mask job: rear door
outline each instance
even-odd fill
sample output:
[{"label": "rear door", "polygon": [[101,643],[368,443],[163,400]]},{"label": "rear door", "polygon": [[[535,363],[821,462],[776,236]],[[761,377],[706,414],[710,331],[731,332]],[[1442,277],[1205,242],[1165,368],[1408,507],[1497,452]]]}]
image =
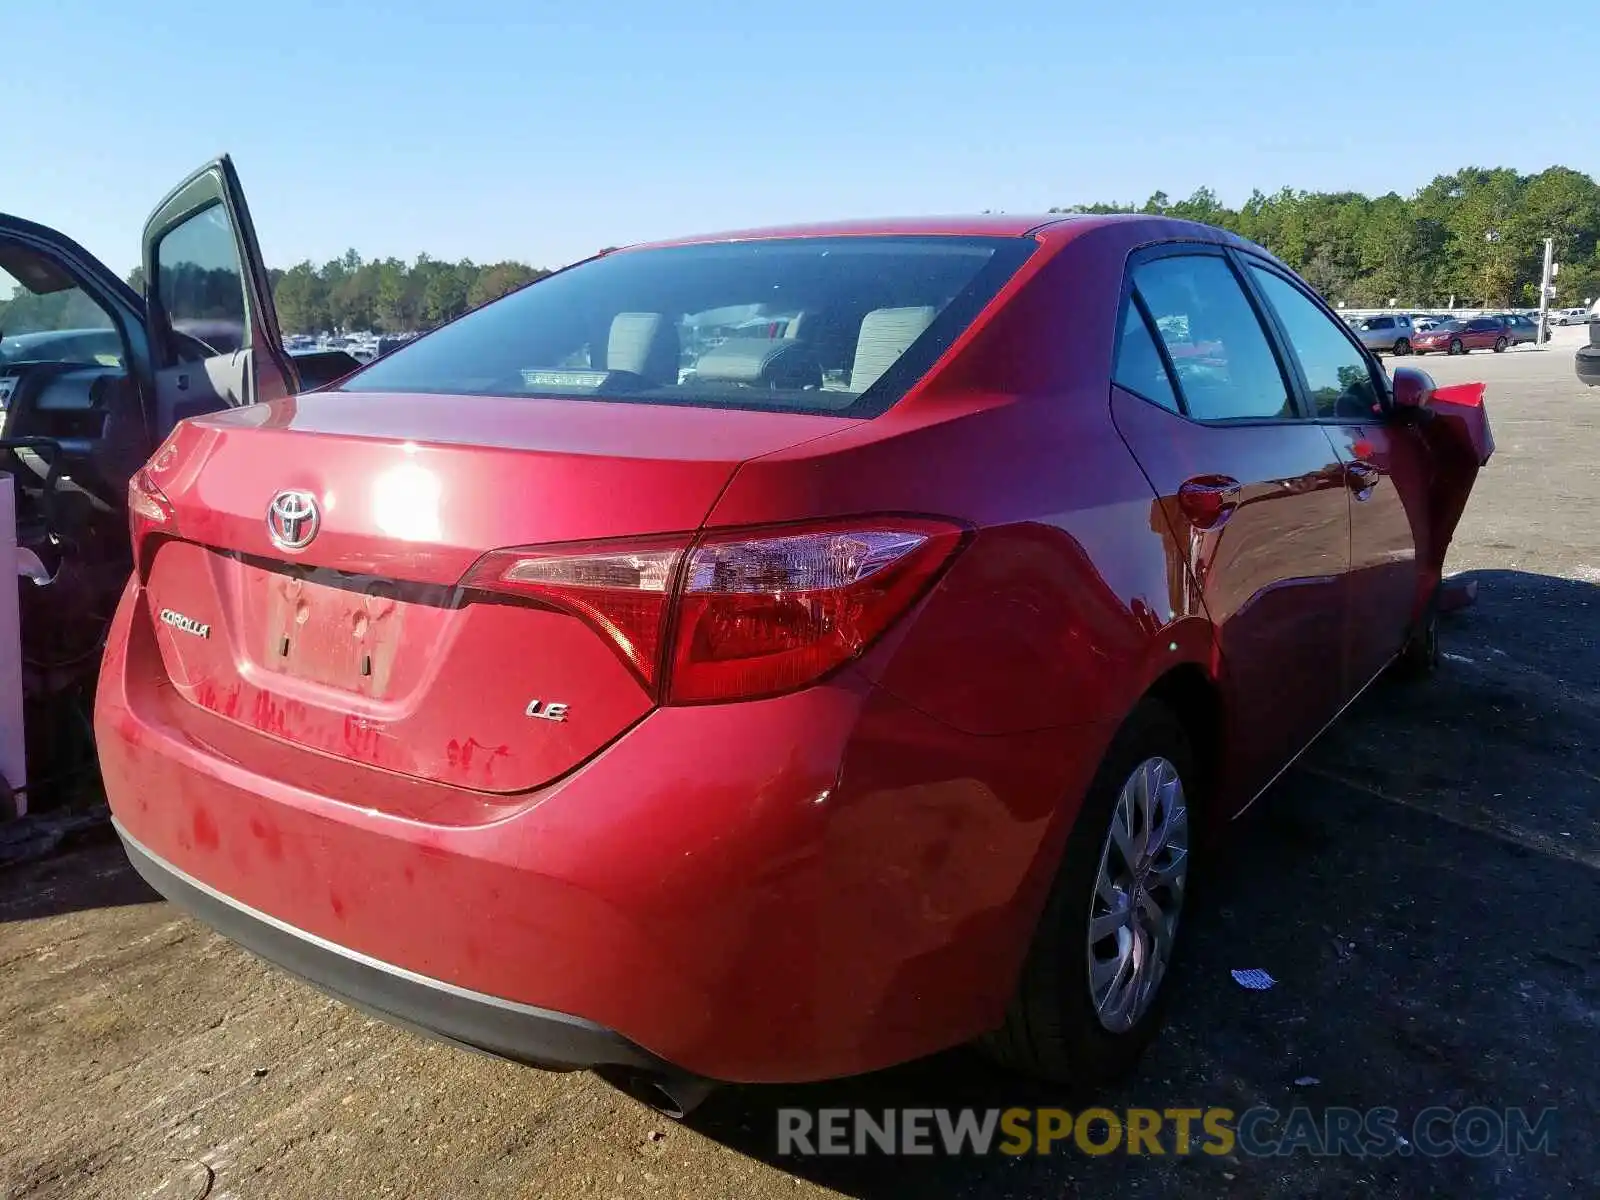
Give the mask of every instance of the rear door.
[{"label": "rear door", "polygon": [[143,236],[143,261],[149,329],[155,360],[156,435],[162,438],[178,421],[193,415],[279,398],[299,390],[295,368],[283,348],[268,277],[232,159],[225,156],[199,169],[174,189],[149,218]]},{"label": "rear door", "polygon": [[1468,321],[1463,337],[1467,350],[1491,348],[1502,332],[1499,322],[1485,318]]},{"label": "rear door", "polygon": [[1350,507],[1350,566],[1344,634],[1347,694],[1363,688],[1399,650],[1424,594],[1419,552],[1427,542],[1430,456],[1415,427],[1388,419],[1382,397],[1387,387],[1379,366],[1345,334],[1341,324],[1298,283],[1274,265],[1253,256],[1242,256],[1249,277],[1277,324],[1315,418],[1331,438],[1343,466]]},{"label": "rear door", "polygon": [[1304,418],[1289,371],[1280,362],[1249,293],[1220,247],[1183,244],[1148,249],[1135,256],[1127,278],[1113,397],[1113,418],[1152,485],[1221,643],[1229,717],[1230,770],[1241,793],[1253,796],[1335,715],[1343,699],[1342,633],[1349,550],[1349,519],[1343,467],[1322,427]]}]

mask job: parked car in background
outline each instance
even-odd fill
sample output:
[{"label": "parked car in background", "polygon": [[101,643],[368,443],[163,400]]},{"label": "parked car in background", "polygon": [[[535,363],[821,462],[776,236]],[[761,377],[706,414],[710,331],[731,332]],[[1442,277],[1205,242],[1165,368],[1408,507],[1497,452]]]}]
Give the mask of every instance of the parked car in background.
[{"label": "parked car in background", "polygon": [[1435,327],[1448,318],[1429,314],[1413,315],[1413,327],[1416,332],[1425,332]]},{"label": "parked car in background", "polygon": [[1404,355],[1411,353],[1415,331],[1411,317],[1404,314],[1382,314],[1358,320],[1353,327],[1363,345],[1375,353],[1389,353]]},{"label": "parked car in background", "polygon": [[1576,374],[1581,381],[1590,386],[1600,386],[1600,320],[1589,322],[1588,328],[1589,342],[1577,350],[1575,362]]},{"label": "parked car in background", "polygon": [[[116,829],[135,868],[159,891],[244,945],[348,1001],[453,1041],[536,1066],[596,1067],[672,1112],[687,1109],[712,1081],[795,1082],[865,1072],[977,1039],[1008,1065],[1085,1087],[1125,1072],[1159,1028],[1192,869],[1209,844],[1378,675],[1395,662],[1424,673],[1438,660],[1437,589],[1453,531],[1493,445],[1480,392],[1454,402],[1418,370],[1386,371],[1302,280],[1263,249],[1209,226],[1134,215],[885,220],[727,235],[618,250],[562,270],[398,348],[325,390],[298,392],[237,176],[224,158],[182,183],[149,220],[143,241],[152,305],[52,229],[0,220],[0,241],[71,277],[117,322],[122,368],[9,360],[19,412],[49,422],[115,404],[92,429],[135,418],[154,442],[122,469],[130,553],[95,692],[97,746]],[[187,310],[231,312],[244,353],[214,353],[171,336]],[[746,305],[769,316],[683,360],[685,328]],[[205,263],[238,264],[201,293],[182,285]],[[118,468],[97,435],[77,437],[85,462]]]},{"label": "parked car in background", "polygon": [[1580,307],[1552,311],[1548,318],[1551,324],[1557,326],[1566,326],[1585,323],[1589,318],[1588,310]]},{"label": "parked car in background", "polygon": [[1499,317],[1478,317],[1465,321],[1453,319],[1445,321],[1425,332],[1417,334],[1413,340],[1413,350],[1419,354],[1441,352],[1453,355],[1465,354],[1475,349],[1491,349],[1497,353],[1504,351],[1510,344],[1510,335]]},{"label": "parked car in background", "polygon": [[1537,345],[1541,342],[1540,327],[1537,318],[1521,314],[1499,314],[1497,318],[1503,324],[1512,347],[1525,344]]}]

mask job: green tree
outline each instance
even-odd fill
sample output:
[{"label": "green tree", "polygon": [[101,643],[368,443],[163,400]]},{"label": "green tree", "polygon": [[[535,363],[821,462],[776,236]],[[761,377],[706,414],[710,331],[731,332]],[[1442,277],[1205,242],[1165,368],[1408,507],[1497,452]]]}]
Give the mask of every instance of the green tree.
[{"label": "green tree", "polygon": [[418,314],[412,302],[408,282],[408,270],[404,263],[394,258],[390,258],[377,265],[376,316],[384,331],[396,332],[417,327]]},{"label": "green tree", "polygon": [[436,324],[451,320],[466,310],[470,284],[463,276],[463,272],[450,264],[439,264],[432,272],[427,284],[423,300],[423,314],[428,324]]},{"label": "green tree", "polygon": [[[1391,193],[1372,198],[1354,192],[1253,191],[1238,209],[1228,207],[1212,189],[1200,186],[1180,201],[1157,189],[1143,204],[1105,201],[1058,206],[1052,212],[1097,213],[1145,212],[1197,220],[1231,230],[1264,246],[1300,273],[1331,300],[1357,306],[1439,307],[1447,303],[1505,305],[1536,303],[1545,237],[1554,238],[1556,258],[1562,265],[1555,302],[1572,306],[1600,296],[1600,186],[1587,174],[1560,166],[1527,177],[1511,169],[1470,166],[1436,178],[1409,197]],[[409,265],[396,258],[368,261],[353,249],[317,268],[306,262],[272,277],[282,325],[288,332],[352,329],[413,330],[454,317],[548,273],[516,261],[446,263],[422,253]],[[29,296],[11,304],[18,319],[60,319],[48,298]],[[128,281],[142,290],[137,268]]]},{"label": "green tree", "polygon": [[478,307],[517,289],[547,273],[535,270],[521,263],[508,261],[493,264],[482,269],[477,275],[467,295],[467,307]]},{"label": "green tree", "polygon": [[274,292],[274,301],[281,328],[287,332],[315,332],[327,329],[332,324],[326,283],[308,260],[284,272]]},{"label": "green tree", "polygon": [[[1536,303],[1545,237],[1551,237],[1563,269],[1557,281],[1559,303],[1576,304],[1600,291],[1600,188],[1589,175],[1560,166],[1526,177],[1511,169],[1470,167],[1437,177],[1411,197],[1390,193],[1373,199],[1356,193],[1308,193],[1285,187],[1271,194],[1256,188],[1237,210],[1227,208],[1210,188],[1198,188],[1188,199],[1175,202],[1163,191],[1155,191],[1138,211],[1197,220],[1230,229],[1268,248],[1331,299],[1359,306],[1441,306],[1454,296],[1459,303],[1498,306]],[[1095,213],[1133,211],[1133,205],[1081,202],[1051,211]]]}]

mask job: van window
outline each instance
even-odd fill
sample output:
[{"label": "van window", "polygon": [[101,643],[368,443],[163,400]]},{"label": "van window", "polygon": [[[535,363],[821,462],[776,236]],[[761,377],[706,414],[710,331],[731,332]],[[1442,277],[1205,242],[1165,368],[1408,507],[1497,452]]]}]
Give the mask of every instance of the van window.
[{"label": "van window", "polygon": [[191,216],[163,236],[156,250],[157,293],[171,328],[202,343],[214,354],[232,353],[248,345],[244,287],[236,240],[225,210],[219,202]]}]

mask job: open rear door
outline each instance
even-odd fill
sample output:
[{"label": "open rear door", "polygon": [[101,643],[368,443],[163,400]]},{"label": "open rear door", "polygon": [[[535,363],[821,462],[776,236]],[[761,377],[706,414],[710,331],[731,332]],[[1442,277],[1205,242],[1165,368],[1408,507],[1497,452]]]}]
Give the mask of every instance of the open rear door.
[{"label": "open rear door", "polygon": [[1418,427],[1434,454],[1434,471],[1430,499],[1430,528],[1433,560],[1427,564],[1437,580],[1450,544],[1481,467],[1485,466],[1494,452],[1495,445],[1484,400],[1486,384],[1478,382],[1451,385],[1434,389],[1425,404],[1429,415]]},{"label": "open rear door", "polygon": [[156,363],[156,437],[164,437],[178,421],[195,414],[279,398],[299,390],[295,369],[282,344],[268,278],[235,169],[226,155],[195,172],[164,199],[144,227],[143,262],[150,329]]}]

